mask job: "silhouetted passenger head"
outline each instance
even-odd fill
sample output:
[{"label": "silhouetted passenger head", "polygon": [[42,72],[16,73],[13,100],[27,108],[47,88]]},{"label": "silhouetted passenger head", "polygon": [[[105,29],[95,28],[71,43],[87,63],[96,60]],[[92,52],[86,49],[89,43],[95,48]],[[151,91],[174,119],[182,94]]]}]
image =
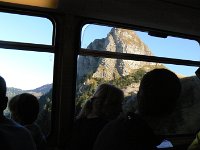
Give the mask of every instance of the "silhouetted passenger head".
[{"label": "silhouetted passenger head", "polygon": [[145,74],[140,84],[139,91],[137,95],[138,103],[138,109],[140,114],[148,116],[154,116],[167,115],[167,114],[172,112],[176,104],[176,102],[179,97],[181,90],[181,84],[179,78],[172,72],[166,69],[155,69]]},{"label": "silhouetted passenger head", "polygon": [[8,98],[6,96],[6,83],[3,77],[0,76],[0,114],[3,115],[3,110],[6,109],[7,105]]},{"label": "silhouetted passenger head", "polygon": [[23,125],[25,125],[32,124],[37,118],[39,111],[39,104],[38,99],[33,95],[28,93],[24,93],[19,95],[18,95],[12,98],[9,103],[9,110],[10,108],[12,118],[17,122]]},{"label": "silhouetted passenger head", "polygon": [[112,119],[113,119],[119,115],[122,110],[122,102],[124,99],[124,95],[123,91],[113,85],[107,84],[102,84],[98,86],[92,98],[86,102],[78,117],[79,118],[86,117],[90,114],[95,114],[95,115],[103,117],[109,120]]}]

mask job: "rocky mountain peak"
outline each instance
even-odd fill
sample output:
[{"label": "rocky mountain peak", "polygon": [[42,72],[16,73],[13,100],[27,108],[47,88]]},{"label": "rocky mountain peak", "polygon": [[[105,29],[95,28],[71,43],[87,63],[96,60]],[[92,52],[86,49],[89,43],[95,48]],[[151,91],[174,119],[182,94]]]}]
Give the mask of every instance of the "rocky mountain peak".
[{"label": "rocky mountain peak", "polygon": [[116,42],[117,41],[123,41],[125,43],[130,44],[134,44],[132,43],[133,41],[137,43],[138,42],[140,41],[136,34],[133,30],[122,29],[118,28],[112,28],[109,34],[113,36]]},{"label": "rocky mountain peak", "polygon": [[118,28],[112,28],[109,34],[108,33],[108,38],[113,38],[114,42],[117,47],[116,48],[116,52],[127,53],[137,54],[146,55],[152,55],[151,51],[149,49],[141,40],[135,32],[136,31],[124,29]]},{"label": "rocky mountain peak", "polygon": [[[151,65],[151,63],[145,62],[134,61],[117,59],[103,58],[94,57],[86,56],[80,56],[78,60],[78,78],[80,78],[84,76],[89,74],[93,76],[91,77],[98,78],[104,78],[105,80],[109,80],[128,75],[134,71],[135,70],[147,65]],[[96,39],[92,42],[91,42],[87,48],[93,50],[106,51],[123,53],[127,53],[143,55],[152,55],[152,54],[148,47],[144,44],[133,30],[129,30],[117,28],[112,28],[110,32],[107,35],[107,37],[100,39]]]}]

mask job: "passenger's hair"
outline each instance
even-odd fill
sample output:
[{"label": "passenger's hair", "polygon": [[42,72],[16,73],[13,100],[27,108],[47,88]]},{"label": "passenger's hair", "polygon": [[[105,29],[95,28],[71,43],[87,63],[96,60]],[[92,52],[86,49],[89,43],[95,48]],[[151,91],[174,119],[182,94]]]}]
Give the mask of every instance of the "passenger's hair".
[{"label": "passenger's hair", "polygon": [[3,115],[3,110],[5,110],[7,106],[8,97],[7,99],[6,95],[6,89],[7,91],[6,87],[6,83],[3,77],[0,76],[0,115]]},{"label": "passenger's hair", "polygon": [[7,96],[6,95],[6,83],[3,77],[0,76],[0,98],[3,97]]},{"label": "passenger's hair", "polygon": [[13,114],[13,119],[23,125],[32,124],[37,118],[39,111],[39,104],[38,100],[34,95],[27,93],[22,93],[24,94],[17,95],[10,100],[9,104],[9,108],[11,112],[12,116]]},{"label": "passenger's hair", "polygon": [[176,75],[176,74],[166,69],[155,69],[145,74],[140,84],[139,91],[137,95],[138,101],[138,109],[140,113],[140,114],[145,115],[157,116],[162,115],[167,115],[167,114],[172,112],[176,104],[177,100],[179,97],[181,90],[181,84],[179,79]]},{"label": "passenger's hair", "polygon": [[92,98],[86,102],[80,113],[77,118],[82,118],[87,117],[90,113],[94,112],[97,116],[102,117],[103,117],[108,120],[113,119],[119,115],[122,110],[122,102],[124,99],[124,95],[123,91],[113,85],[109,84],[100,84],[102,85],[98,86]]}]

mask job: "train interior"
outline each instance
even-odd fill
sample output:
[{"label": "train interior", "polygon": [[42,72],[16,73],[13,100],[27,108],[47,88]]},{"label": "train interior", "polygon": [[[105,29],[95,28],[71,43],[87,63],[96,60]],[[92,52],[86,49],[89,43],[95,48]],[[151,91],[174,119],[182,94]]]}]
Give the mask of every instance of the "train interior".
[{"label": "train interior", "polygon": [[[186,149],[194,139],[196,134],[200,128],[200,93],[199,95],[200,87],[199,71],[200,63],[200,1],[196,0],[122,0],[48,0],[44,1],[36,0],[31,2],[27,0],[0,0],[0,73],[5,79],[7,83],[7,96],[10,98],[20,93],[27,92],[34,94],[39,99],[40,105],[40,113],[36,121],[46,135],[49,149],[65,149],[71,136],[71,131],[74,119],[86,101],[91,97],[98,85],[102,83],[110,83],[122,89],[125,95],[125,101],[123,105],[123,111],[127,112],[136,110],[135,98],[138,91],[141,79],[145,73],[155,68],[165,68],[174,72],[180,79],[182,86],[182,91],[174,112],[167,118],[163,118],[156,124],[159,124],[155,132],[162,136],[165,141],[157,148],[180,149]],[[10,113],[7,108],[3,113],[10,118]]]}]

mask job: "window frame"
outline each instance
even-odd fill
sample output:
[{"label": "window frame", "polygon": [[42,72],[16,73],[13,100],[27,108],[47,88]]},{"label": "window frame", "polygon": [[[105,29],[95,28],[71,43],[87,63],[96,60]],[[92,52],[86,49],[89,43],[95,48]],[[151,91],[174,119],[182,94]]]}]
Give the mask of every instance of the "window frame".
[{"label": "window frame", "polygon": [[[58,106],[57,105],[58,101],[56,101],[56,92],[55,86],[56,82],[59,82],[55,79],[59,76],[58,75],[54,73],[58,71],[57,70],[54,65],[58,65],[58,60],[57,56],[60,50],[58,43],[58,37],[60,36],[58,33],[56,37],[56,32],[59,32],[60,28],[56,23],[60,17],[60,13],[56,13],[56,11],[54,11],[47,9],[42,8],[32,9],[32,7],[27,7],[29,6],[22,7],[21,5],[20,9],[17,5],[13,4],[9,5],[6,4],[4,7],[0,1],[0,13],[8,13],[13,14],[22,15],[45,18],[51,21],[53,27],[52,36],[52,45],[39,44],[20,42],[6,41],[0,40],[0,48],[11,50],[18,50],[38,52],[42,52],[53,53],[54,55],[53,74],[53,78],[52,89],[53,87],[52,94],[52,103],[51,120],[50,124],[51,128],[47,137],[47,141],[51,141],[49,145],[53,146],[57,145],[57,141],[55,139],[59,138],[58,137],[57,130],[55,130],[55,129],[57,125],[56,124],[58,113],[56,110]],[[52,121],[52,120],[56,120],[56,121]],[[57,51],[55,50],[58,49]]]},{"label": "window frame", "polygon": [[[183,59],[179,59],[163,57],[151,56],[134,54],[126,53],[122,53],[105,51],[101,51],[84,48],[81,48],[81,39],[79,42],[79,48],[77,52],[77,55],[85,56],[100,57],[118,59],[130,60],[139,61],[143,61],[157,63],[169,64],[178,65],[189,66],[196,67],[200,67],[200,61],[195,61]],[[82,29],[83,29],[84,25],[89,24],[99,25],[127,29],[140,31],[147,32],[157,35],[162,36],[162,35],[188,39],[197,41],[200,45],[200,37],[191,35],[188,35],[180,33],[175,33],[173,32],[156,29],[154,29],[146,27],[129,25],[110,22],[99,20],[92,19],[88,19],[87,21],[82,22],[80,29],[81,29],[80,34],[81,35]],[[192,132],[191,134],[185,134],[165,135],[159,135],[166,139],[168,139],[172,142],[175,143],[174,148],[184,147],[189,145],[195,136]]]}]

